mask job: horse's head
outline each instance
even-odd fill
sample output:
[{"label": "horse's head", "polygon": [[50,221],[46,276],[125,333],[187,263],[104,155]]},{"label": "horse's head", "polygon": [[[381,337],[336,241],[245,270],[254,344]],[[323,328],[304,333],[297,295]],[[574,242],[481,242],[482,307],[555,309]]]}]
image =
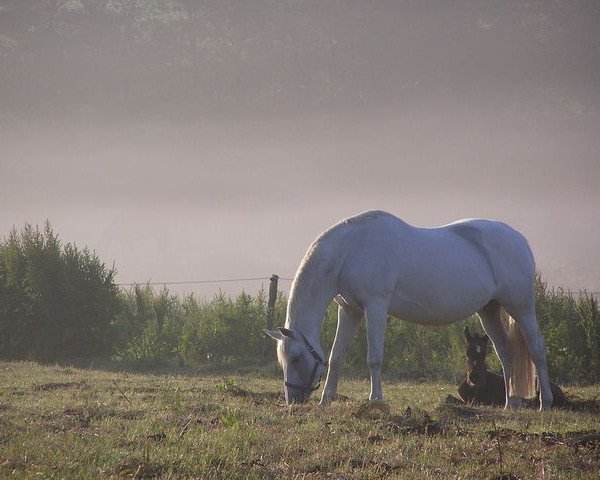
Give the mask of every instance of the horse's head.
[{"label": "horse's head", "polygon": [[485,381],[487,368],[486,359],[489,349],[489,337],[486,335],[480,335],[476,333],[472,335],[467,327],[465,327],[464,333],[467,344],[467,348],[466,352],[468,369],[467,374],[467,382],[472,385],[482,385]]},{"label": "horse's head", "polygon": [[312,345],[304,334],[295,332],[286,328],[280,328],[274,331],[264,331],[278,342],[277,352],[279,361],[284,373],[284,391],[287,404],[305,402],[313,392],[319,388],[320,379],[324,371],[326,364],[318,345]]}]

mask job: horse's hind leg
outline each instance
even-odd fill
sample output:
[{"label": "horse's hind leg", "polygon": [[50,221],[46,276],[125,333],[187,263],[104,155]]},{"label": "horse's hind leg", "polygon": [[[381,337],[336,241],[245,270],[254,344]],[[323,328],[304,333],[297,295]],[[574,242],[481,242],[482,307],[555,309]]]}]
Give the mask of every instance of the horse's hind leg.
[{"label": "horse's hind leg", "polygon": [[506,398],[505,405],[506,408],[512,408],[519,407],[521,403],[521,399],[517,397],[509,396],[509,390],[508,386],[512,375],[512,366],[509,347],[509,340],[501,319],[501,306],[497,301],[492,301],[477,312],[485,331],[491,340],[497,355],[502,365],[505,385]]},{"label": "horse's hind leg", "polygon": [[327,376],[321,399],[321,404],[328,404],[336,395],[340,371],[342,366],[351,342],[356,335],[361,321],[364,316],[362,312],[348,307],[345,309],[341,304],[338,308],[338,321],[336,333],[329,359],[329,364]]}]

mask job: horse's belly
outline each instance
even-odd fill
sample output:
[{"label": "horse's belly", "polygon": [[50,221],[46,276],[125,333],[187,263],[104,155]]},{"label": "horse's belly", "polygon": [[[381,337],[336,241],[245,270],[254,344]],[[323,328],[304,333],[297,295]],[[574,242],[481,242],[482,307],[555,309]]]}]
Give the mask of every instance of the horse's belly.
[{"label": "horse's belly", "polygon": [[396,295],[391,299],[389,310],[390,315],[401,320],[405,320],[414,323],[425,325],[443,325],[453,323],[467,318],[487,303],[487,299],[470,299],[466,302],[427,303],[415,301],[400,295]]},{"label": "horse's belly", "polygon": [[434,251],[428,251],[428,255],[421,255],[421,261],[410,268],[403,268],[404,277],[397,281],[390,303],[390,314],[401,319],[421,324],[438,325],[453,323],[467,318],[483,307],[493,298],[496,291],[496,284],[492,271],[477,253],[463,253],[457,248],[442,256],[435,256]]}]

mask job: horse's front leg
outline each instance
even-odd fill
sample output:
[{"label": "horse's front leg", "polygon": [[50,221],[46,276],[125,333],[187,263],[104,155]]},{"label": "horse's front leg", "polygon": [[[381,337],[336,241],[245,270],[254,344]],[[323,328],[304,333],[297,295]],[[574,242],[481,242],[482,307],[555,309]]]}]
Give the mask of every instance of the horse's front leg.
[{"label": "horse's front leg", "polygon": [[387,303],[382,302],[378,302],[372,304],[365,309],[367,332],[367,344],[368,350],[367,357],[367,361],[370,372],[371,382],[371,388],[369,400],[382,400],[383,396],[381,382],[381,367],[383,362],[384,342],[385,332],[387,324]]},{"label": "horse's front leg", "polygon": [[357,332],[363,316],[362,312],[345,308],[340,305],[338,308],[338,321],[336,333],[329,359],[329,364],[327,376],[321,400],[321,405],[326,404],[331,402],[336,395],[340,371],[351,343]]}]

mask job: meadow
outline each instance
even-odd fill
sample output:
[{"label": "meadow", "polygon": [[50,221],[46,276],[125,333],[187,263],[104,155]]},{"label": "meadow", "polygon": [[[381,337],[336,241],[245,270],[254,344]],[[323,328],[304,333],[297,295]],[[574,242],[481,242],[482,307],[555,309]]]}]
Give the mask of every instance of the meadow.
[{"label": "meadow", "polygon": [[[476,317],[444,328],[422,327],[390,320],[386,337],[384,369],[385,403],[366,403],[369,387],[366,375],[364,324],[350,349],[346,369],[350,377],[341,382],[339,400],[323,409],[315,398],[303,405],[286,406],[282,393],[282,375],[275,362],[275,346],[262,332],[268,325],[266,292],[229,298],[221,294],[205,302],[193,296],[181,297],[148,285],[122,289],[115,284],[115,269],[106,267],[95,252],[62,242],[47,222],[43,230],[29,226],[11,233],[0,245],[0,479],[316,479],[445,478],[510,480],[521,479],[597,479],[600,465],[600,309],[595,296],[550,289],[536,276],[537,316],[546,341],[551,379],[566,388],[572,407],[541,413],[531,409],[515,411],[462,405],[454,400],[457,385],[466,376],[464,327],[479,328]],[[324,351],[329,352],[335,330],[337,310],[333,303],[326,312],[321,340]],[[274,325],[283,324],[288,300],[279,291],[273,311]],[[491,369],[499,369],[494,355],[489,356]]]},{"label": "meadow", "polygon": [[345,479],[416,478],[509,479],[597,479],[600,468],[600,386],[566,388],[575,406],[543,413],[529,409],[510,411],[490,407],[468,406],[453,402],[448,395],[456,395],[456,386],[438,382],[384,382],[386,402],[369,404],[365,402],[369,386],[366,378],[342,379],[339,400],[327,407],[320,407],[315,397],[305,404],[286,406],[282,394],[281,376],[273,364],[254,370],[207,371],[187,369],[140,373],[97,368],[85,369],[59,365],[44,366],[30,362],[1,362],[0,367],[0,478],[87,479]]}]

